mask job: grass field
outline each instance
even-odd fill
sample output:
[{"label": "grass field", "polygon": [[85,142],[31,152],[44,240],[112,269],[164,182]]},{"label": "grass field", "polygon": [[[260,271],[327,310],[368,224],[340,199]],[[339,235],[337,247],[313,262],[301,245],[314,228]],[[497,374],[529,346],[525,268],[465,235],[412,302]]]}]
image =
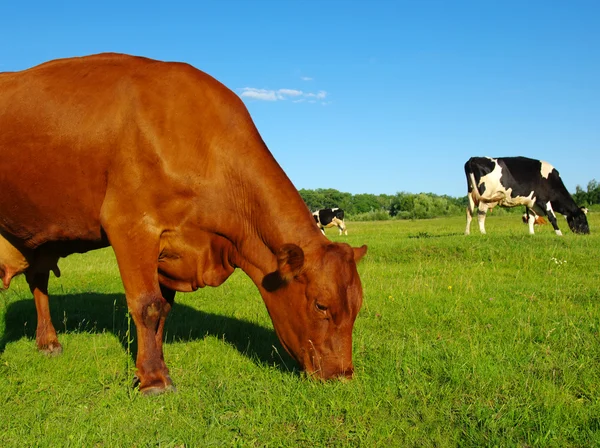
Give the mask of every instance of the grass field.
[{"label": "grass field", "polygon": [[418,221],[348,222],[349,237],[337,237],[337,230],[327,231],[330,239],[370,247],[359,267],[366,297],[354,329],[355,380],[318,383],[302,376],[280,346],[258,291],[240,270],[222,286],[176,296],[176,304],[167,322],[165,356],[178,393],[144,398],[129,386],[134,373],[135,332],[127,313],[120,280],[111,249],[73,256],[59,262],[64,276],[50,281],[52,315],[65,351],[54,359],[39,354],[35,347],[35,306],[23,277],[15,280],[8,291],[0,292],[0,446],[184,447],[203,446],[409,447],[448,446],[600,446],[600,268],[600,213],[590,215],[591,236],[575,236],[561,217],[562,239],[546,225],[531,237],[517,215],[488,216],[487,235],[479,235],[475,222],[470,237],[463,236],[464,217]]}]

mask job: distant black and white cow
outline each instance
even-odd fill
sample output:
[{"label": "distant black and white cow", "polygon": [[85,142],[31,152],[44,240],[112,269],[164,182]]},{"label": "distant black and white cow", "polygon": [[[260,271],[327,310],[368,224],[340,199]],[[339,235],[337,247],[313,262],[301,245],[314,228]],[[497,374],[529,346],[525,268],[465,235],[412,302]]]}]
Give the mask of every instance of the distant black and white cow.
[{"label": "distant black and white cow", "polygon": [[558,171],[547,162],[523,157],[492,158],[488,157],[473,157],[466,162],[465,166],[468,188],[467,222],[465,234],[470,234],[470,226],[474,209],[478,207],[478,221],[481,234],[486,234],[484,223],[487,210],[498,205],[508,207],[523,205],[534,212],[528,215],[529,233],[534,234],[535,215],[547,215],[557,235],[562,235],[557,223],[555,212],[565,215],[570,228],[574,233],[589,234],[589,227],[585,213],[575,203],[560,178]]},{"label": "distant black and white cow", "polygon": [[329,208],[323,209],[313,212],[313,216],[317,225],[325,235],[324,229],[327,228],[337,226],[339,229],[339,233],[341,236],[343,232],[346,236],[348,233],[344,221],[344,211],[339,208]]}]

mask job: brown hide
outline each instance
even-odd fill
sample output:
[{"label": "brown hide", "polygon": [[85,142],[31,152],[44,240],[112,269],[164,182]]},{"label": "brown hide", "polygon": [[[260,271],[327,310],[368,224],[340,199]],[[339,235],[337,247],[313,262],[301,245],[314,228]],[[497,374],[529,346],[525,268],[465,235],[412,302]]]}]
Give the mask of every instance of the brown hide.
[{"label": "brown hide", "polygon": [[[535,225],[542,225],[547,224],[547,221],[543,217],[536,214],[532,215],[535,217],[534,224]],[[527,224],[528,222],[528,217],[526,213],[522,215],[522,219],[523,223]]]},{"label": "brown hide", "polygon": [[199,287],[220,285],[238,266],[250,276],[259,289],[282,344],[307,372],[324,379],[352,374],[352,327],[362,302],[362,288],[355,264],[367,250],[329,242],[320,232],[295,188],[267,149],[240,98],[210,76],[186,64],[162,62],[119,54],[105,54],[52,61],[22,72],[0,74],[0,235],[0,270],[6,287],[13,276],[24,272],[34,296],[38,315],[37,343],[40,350],[56,354],[61,348],[49,315],[47,287],[50,269],[57,271],[57,258],[110,245],[114,248],[130,311],[136,324],[138,342],[137,373],[141,390],[150,393],[173,388],[162,354],[162,332],[176,291],[192,291]]}]

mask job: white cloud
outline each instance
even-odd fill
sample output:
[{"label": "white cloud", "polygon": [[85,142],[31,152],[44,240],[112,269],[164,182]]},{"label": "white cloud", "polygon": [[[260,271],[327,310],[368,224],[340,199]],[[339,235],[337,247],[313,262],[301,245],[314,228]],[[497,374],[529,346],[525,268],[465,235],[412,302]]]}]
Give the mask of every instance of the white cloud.
[{"label": "white cloud", "polygon": [[276,101],[278,98],[275,92],[271,90],[252,88],[247,87],[242,89],[240,96],[243,97],[250,98],[259,100],[270,101]]},{"label": "white cloud", "polygon": [[324,91],[320,91],[317,93],[307,93],[306,96],[312,98],[320,99],[324,99],[327,95],[328,94]]},{"label": "white cloud", "polygon": [[239,95],[243,98],[247,98],[264,101],[283,101],[291,98],[294,103],[305,102],[315,103],[318,100],[324,100],[327,95],[327,91],[320,91],[316,93],[310,92],[305,92],[300,90],[283,88],[276,90],[262,89],[250,87],[244,87],[246,88],[237,89],[240,91]]},{"label": "white cloud", "polygon": [[314,78],[306,76],[303,76],[302,75],[301,80],[306,81],[312,81]]},{"label": "white cloud", "polygon": [[279,89],[278,92],[281,95],[294,96],[294,97],[303,95],[303,92],[298,90],[290,89]]}]

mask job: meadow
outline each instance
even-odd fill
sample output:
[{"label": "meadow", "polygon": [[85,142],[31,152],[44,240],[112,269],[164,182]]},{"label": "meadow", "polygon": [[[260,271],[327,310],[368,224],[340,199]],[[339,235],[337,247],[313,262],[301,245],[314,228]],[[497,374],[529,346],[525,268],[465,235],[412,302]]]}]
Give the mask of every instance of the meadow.
[{"label": "meadow", "polygon": [[565,220],[559,217],[564,236],[558,238],[547,224],[531,237],[517,215],[490,215],[486,221],[488,235],[480,235],[474,222],[471,236],[464,236],[464,217],[409,221],[347,222],[349,236],[338,237],[336,228],[326,231],[329,239],[370,247],[359,267],[364,289],[364,304],[354,327],[354,380],[320,383],[302,375],[280,345],[258,291],[242,271],[236,271],[223,286],[178,295],[166,327],[165,357],[178,392],[147,398],[130,387],[134,373],[135,331],[127,312],[122,286],[111,248],[60,260],[62,278],[50,280],[51,310],[65,352],[52,358],[38,353],[35,346],[35,306],[23,277],[15,279],[9,290],[0,292],[0,447],[50,446],[85,447],[305,446],[311,447],[600,446],[600,271],[597,263],[600,244],[600,213],[589,214],[591,236],[571,234]]}]

